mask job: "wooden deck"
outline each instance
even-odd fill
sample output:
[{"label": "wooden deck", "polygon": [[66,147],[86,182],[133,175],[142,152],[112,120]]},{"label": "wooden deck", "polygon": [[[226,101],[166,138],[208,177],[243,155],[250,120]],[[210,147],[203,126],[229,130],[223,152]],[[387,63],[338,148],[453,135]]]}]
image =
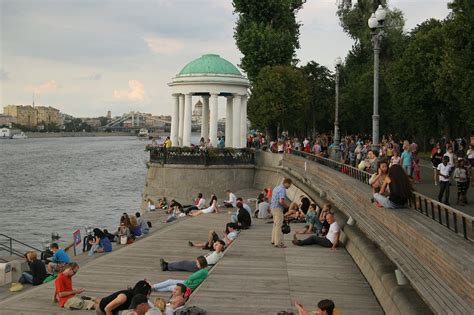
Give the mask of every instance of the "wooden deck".
[{"label": "wooden deck", "polygon": [[[252,229],[242,232],[235,243],[230,247],[225,256],[211,272],[209,277],[193,295],[188,304],[201,306],[211,314],[274,314],[281,310],[294,310],[291,303],[295,298],[310,309],[315,309],[318,300],[325,298],[332,298],[343,314],[379,314],[383,313],[370,287],[345,249],[341,248],[335,251],[314,246],[306,247],[295,247],[287,241],[288,249],[276,249],[270,243],[271,224],[267,224],[263,221],[255,221]],[[84,264],[73,279],[74,287],[86,287],[85,295],[101,297],[132,285],[137,281],[145,278],[154,283],[170,278],[184,279],[190,274],[185,272],[161,272],[158,258],[163,257],[169,261],[185,259],[192,259],[205,253],[202,249],[190,248],[187,244],[187,240],[204,240],[210,228],[221,232],[229,218],[227,212],[183,219],[173,223],[159,226],[158,231],[144,239]],[[23,292],[19,292],[0,302],[0,314],[94,314],[90,311],[66,311],[51,303],[54,283],[49,283]],[[168,294],[155,294],[151,296],[167,297]]]}]

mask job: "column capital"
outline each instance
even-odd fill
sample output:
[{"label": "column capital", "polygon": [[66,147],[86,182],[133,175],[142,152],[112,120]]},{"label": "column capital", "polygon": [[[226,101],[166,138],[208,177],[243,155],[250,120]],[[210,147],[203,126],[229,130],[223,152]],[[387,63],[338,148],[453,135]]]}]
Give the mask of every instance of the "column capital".
[{"label": "column capital", "polygon": [[181,95],[181,93],[172,93],[172,97],[173,96],[177,97]]}]

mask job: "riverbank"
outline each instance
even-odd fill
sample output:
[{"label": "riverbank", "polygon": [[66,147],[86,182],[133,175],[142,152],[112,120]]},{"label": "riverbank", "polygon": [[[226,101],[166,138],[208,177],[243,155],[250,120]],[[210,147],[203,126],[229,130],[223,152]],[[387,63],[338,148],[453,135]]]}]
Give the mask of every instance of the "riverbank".
[{"label": "riverbank", "polygon": [[124,132],[61,132],[51,133],[29,132],[25,132],[26,136],[29,138],[46,138],[69,137],[97,137],[120,136],[131,136],[136,137],[136,133]]}]

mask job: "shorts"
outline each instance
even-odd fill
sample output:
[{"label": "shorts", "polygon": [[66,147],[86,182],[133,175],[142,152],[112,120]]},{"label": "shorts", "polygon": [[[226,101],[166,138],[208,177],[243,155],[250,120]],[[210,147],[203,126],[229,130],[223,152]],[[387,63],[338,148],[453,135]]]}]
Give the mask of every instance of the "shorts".
[{"label": "shorts", "polygon": [[64,307],[65,309],[74,310],[90,310],[94,309],[95,305],[94,298],[77,296],[74,296],[70,298],[65,302]]},{"label": "shorts", "polygon": [[211,248],[212,248],[213,244],[217,242],[220,239],[216,232],[213,232],[212,235],[212,241],[210,245],[207,241],[206,243],[206,247]]}]

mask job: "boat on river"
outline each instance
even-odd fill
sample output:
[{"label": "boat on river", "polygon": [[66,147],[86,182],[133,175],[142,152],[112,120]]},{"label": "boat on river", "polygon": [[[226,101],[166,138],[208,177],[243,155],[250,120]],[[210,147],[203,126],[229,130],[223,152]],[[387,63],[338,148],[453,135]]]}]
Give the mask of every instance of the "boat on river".
[{"label": "boat on river", "polygon": [[1,128],[0,131],[0,139],[25,139],[29,138],[25,135],[25,133],[20,130],[16,129],[5,128]]},{"label": "boat on river", "polygon": [[138,137],[141,137],[148,138],[149,134],[149,133],[148,129],[144,128],[141,128],[138,133]]}]

